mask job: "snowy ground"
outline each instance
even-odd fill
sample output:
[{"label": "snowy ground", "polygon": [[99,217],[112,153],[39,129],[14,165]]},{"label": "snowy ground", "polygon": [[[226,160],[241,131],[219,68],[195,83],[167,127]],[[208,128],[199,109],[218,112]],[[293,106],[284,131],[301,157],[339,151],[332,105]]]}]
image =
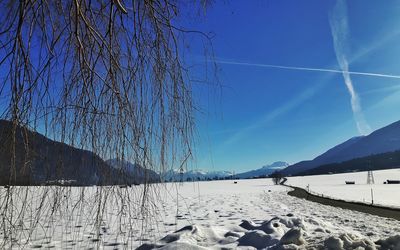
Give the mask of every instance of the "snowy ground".
[{"label": "snowy ground", "polygon": [[[242,248],[246,249],[259,248],[282,249],[323,249],[327,247],[351,249],[361,246],[367,249],[374,249],[377,245],[373,243],[381,239],[382,249],[391,249],[387,247],[392,243],[392,249],[400,249],[400,236],[392,237],[400,232],[400,225],[398,221],[322,205],[295,198],[287,195],[287,188],[280,186],[273,186],[268,178],[255,180],[239,180],[236,185],[231,181],[220,181],[188,183],[181,185],[168,184],[160,191],[153,187],[145,191],[151,193],[151,198],[146,203],[146,207],[140,209],[139,201],[143,198],[142,194],[145,190],[140,186],[125,189],[115,188],[71,188],[19,187],[9,191],[2,188],[0,192],[0,208],[3,218],[0,235],[0,248],[9,248],[12,242],[14,248],[61,248],[84,249],[93,248],[116,249],[129,249],[141,246],[145,249],[150,246],[164,249],[189,248],[193,249],[210,248]],[[15,200],[12,219],[5,208],[6,192],[12,192]],[[21,207],[26,207],[22,216]],[[26,196],[28,201],[23,205]],[[13,225],[7,224],[10,219]]]},{"label": "snowy ground", "polygon": [[[287,184],[307,189],[308,184],[311,192],[329,197],[351,201],[365,202],[366,203],[371,204],[372,199],[371,194],[371,188],[373,194],[374,204],[384,205],[382,206],[400,207],[400,184],[384,184],[382,183],[388,180],[400,180],[400,169],[392,169],[388,170],[373,171],[375,181],[375,185],[367,185],[367,172],[362,172],[339,174],[296,177],[289,177],[287,183]],[[346,185],[344,181],[355,181],[355,185]]]}]

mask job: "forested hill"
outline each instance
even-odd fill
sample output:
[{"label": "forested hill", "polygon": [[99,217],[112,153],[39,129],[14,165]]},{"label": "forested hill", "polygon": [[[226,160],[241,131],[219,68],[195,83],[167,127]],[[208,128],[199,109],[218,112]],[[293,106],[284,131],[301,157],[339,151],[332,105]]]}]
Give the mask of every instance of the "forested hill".
[{"label": "forested hill", "polygon": [[[57,184],[66,181],[68,185],[110,185],[133,184],[144,183],[145,179],[135,173],[129,173],[113,167],[108,164],[100,157],[91,151],[79,149],[66,144],[52,140],[38,133],[23,127],[17,127],[15,137],[15,144],[11,133],[13,124],[9,121],[5,120],[0,120],[0,185],[34,185]],[[149,182],[154,182],[159,181],[159,177],[154,175],[152,171],[151,178],[147,178]],[[12,145],[16,146],[14,150]],[[11,162],[15,159],[14,164]]]},{"label": "forested hill", "polygon": [[396,168],[400,168],[400,150],[396,151],[378,154],[368,156],[354,159],[346,161],[339,163],[335,163],[323,165],[297,174],[297,176],[308,175],[314,175],[334,173],[342,173],[358,171],[378,170]]}]

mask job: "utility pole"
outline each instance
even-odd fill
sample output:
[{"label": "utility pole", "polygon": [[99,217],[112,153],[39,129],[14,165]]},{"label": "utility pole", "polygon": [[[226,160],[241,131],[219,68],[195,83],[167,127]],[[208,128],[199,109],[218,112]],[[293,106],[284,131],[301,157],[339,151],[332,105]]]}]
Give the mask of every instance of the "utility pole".
[{"label": "utility pole", "polygon": [[373,194],[373,190],[371,187],[371,196],[372,206],[374,203]]},{"label": "utility pole", "polygon": [[374,184],[374,180],[373,171],[369,170],[368,173],[367,180],[367,184]]},{"label": "utility pole", "polygon": [[374,178],[371,164],[371,160],[369,160],[368,167],[369,171],[368,169],[367,180],[367,184],[374,184]]}]

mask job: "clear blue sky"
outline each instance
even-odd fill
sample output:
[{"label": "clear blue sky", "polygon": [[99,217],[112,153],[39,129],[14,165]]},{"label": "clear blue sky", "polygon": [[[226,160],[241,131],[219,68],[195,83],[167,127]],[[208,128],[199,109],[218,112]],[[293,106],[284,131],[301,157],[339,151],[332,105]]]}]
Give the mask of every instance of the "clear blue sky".
[{"label": "clear blue sky", "polygon": [[[311,0],[305,1],[285,0],[265,1],[257,0],[243,1],[236,0],[228,1],[218,0],[206,9],[206,14],[199,19],[185,16],[176,23],[182,26],[213,33],[212,41],[216,62],[219,67],[218,76],[221,89],[205,84],[194,84],[195,100],[203,112],[197,114],[197,127],[195,151],[196,155],[194,168],[217,170],[226,170],[238,172],[257,168],[275,161],[285,161],[292,163],[313,158],[347,139],[380,128],[400,119],[400,77],[371,76],[370,73],[384,75],[400,76],[400,2],[392,0],[379,1],[371,0],[325,0]],[[194,76],[202,78],[205,70],[195,66],[204,62],[202,51],[203,44],[189,37],[187,44],[189,50],[185,56],[192,68]],[[364,73],[360,74],[350,74],[346,86],[342,72],[348,65],[348,71]],[[289,69],[266,66],[275,65],[295,68]],[[329,69],[337,72],[330,72],[317,69]],[[4,100],[0,100],[0,106],[4,104]]]},{"label": "clear blue sky", "polygon": [[[335,145],[367,131],[358,129],[357,123],[362,115],[362,123],[372,131],[400,119],[400,79],[377,76],[350,74],[352,84],[362,109],[353,112],[350,93],[341,73],[263,67],[262,64],[268,64],[297,67],[330,69],[339,71],[343,69],[337,58],[342,58],[348,63],[350,71],[400,76],[400,32],[398,28],[400,21],[400,5],[398,1],[374,1],[356,0],[343,2],[336,6],[336,1],[285,1],[218,1],[208,8],[206,16],[193,25],[204,31],[214,32],[213,44],[215,56],[220,69],[218,77],[223,91],[206,90],[196,85],[198,104],[207,112],[198,115],[196,158],[196,167],[204,169],[242,171],[255,168],[279,160],[294,163],[302,160],[311,159]],[[332,23],[336,19],[337,23],[347,22],[347,28],[339,27],[339,44],[334,45]],[[200,44],[192,43],[192,61],[203,59],[198,53]]]}]

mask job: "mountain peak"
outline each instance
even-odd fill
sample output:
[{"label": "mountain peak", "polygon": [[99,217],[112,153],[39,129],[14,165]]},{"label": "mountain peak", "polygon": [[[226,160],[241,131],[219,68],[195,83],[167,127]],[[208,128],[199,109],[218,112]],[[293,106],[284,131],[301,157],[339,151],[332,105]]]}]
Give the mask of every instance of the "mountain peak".
[{"label": "mountain peak", "polygon": [[177,181],[181,179],[186,180],[190,179],[191,180],[202,180],[218,178],[225,178],[233,175],[232,174],[232,173],[228,171],[209,171],[198,169],[187,170],[183,171],[182,176],[181,175],[179,170],[177,169],[172,169],[161,175],[164,176],[165,181],[166,180]]},{"label": "mountain peak", "polygon": [[265,176],[269,175],[278,170],[281,170],[285,168],[290,165],[286,162],[280,161],[278,161],[268,165],[266,165],[258,169],[249,171],[242,173],[236,175],[236,177],[241,178],[252,178],[256,177]]}]

